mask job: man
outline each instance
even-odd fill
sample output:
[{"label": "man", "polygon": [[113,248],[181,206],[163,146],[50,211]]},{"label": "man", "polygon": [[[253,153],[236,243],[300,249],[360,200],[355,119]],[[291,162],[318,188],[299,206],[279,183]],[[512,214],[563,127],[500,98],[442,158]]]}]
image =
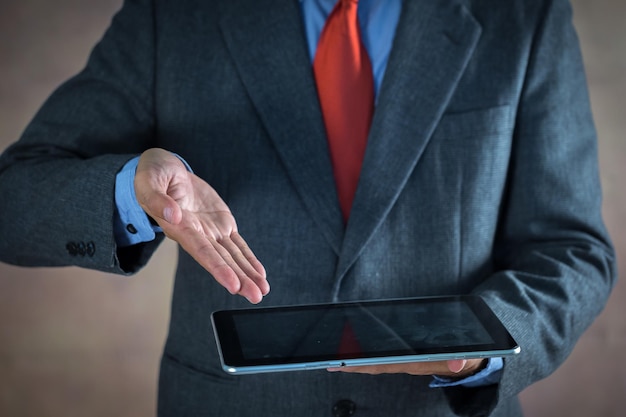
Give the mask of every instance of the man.
[{"label": "man", "polygon": [[[329,72],[317,68],[318,53],[335,1],[242,0],[198,1],[127,0],[81,74],[58,88],[21,137],[0,159],[1,260],[22,265],[75,265],[129,275],[143,266],[165,234],[181,244],[169,332],[160,370],[159,415],[287,416],[354,415],[372,416],[521,415],[515,395],[535,381],[548,375],[566,358],[577,339],[603,307],[615,279],[613,251],[601,219],[595,140],[581,62],[567,0],[502,1],[360,1],[359,26],[371,63],[375,107],[354,193],[345,201],[337,174],[345,160],[336,160],[320,77]],[[209,320],[210,311],[259,303],[271,305],[448,294],[474,293],[485,299],[521,344],[522,353],[513,359],[398,365],[333,372],[319,371],[234,377],[221,372]]]}]

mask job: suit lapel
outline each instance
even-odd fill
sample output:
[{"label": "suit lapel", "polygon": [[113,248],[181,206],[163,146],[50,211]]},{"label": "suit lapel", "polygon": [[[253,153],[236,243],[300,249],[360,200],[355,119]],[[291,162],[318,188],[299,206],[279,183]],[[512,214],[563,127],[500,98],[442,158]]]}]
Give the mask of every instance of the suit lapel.
[{"label": "suit lapel", "polygon": [[275,146],[287,171],[304,204],[337,254],[340,250],[344,229],[341,213],[338,204],[326,137],[304,33],[301,14],[296,0],[226,0],[222,2],[220,26],[227,46],[257,111]]},{"label": "suit lapel", "polygon": [[335,297],[339,291],[343,278],[392,207],[419,159],[460,78],[480,35],[481,27],[459,0],[423,1],[405,1],[370,132],[362,173],[349,222],[345,231],[338,203],[325,133],[298,3],[292,0],[226,0],[221,3],[220,26],[227,46],[260,117],[281,158],[286,170],[308,211],[340,258],[336,274]]},{"label": "suit lapel", "polygon": [[342,278],[357,258],[365,245],[389,212],[418,161],[462,74],[480,35],[481,28],[468,11],[456,0],[440,1],[404,1],[403,8],[370,133],[359,185],[343,243],[337,273],[334,297],[338,296]]}]

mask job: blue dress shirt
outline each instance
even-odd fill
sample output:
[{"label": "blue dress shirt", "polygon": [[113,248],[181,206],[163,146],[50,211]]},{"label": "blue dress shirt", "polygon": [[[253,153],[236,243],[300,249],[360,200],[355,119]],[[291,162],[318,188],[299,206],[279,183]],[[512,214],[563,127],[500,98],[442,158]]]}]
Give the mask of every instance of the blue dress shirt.
[{"label": "blue dress shirt", "polygon": [[[375,88],[375,97],[377,97],[385,72],[402,6],[402,0],[359,0],[358,17],[364,44],[369,54],[373,69]],[[115,241],[120,248],[154,240],[157,233],[161,232],[160,228],[151,224],[148,217],[137,202],[134,187],[134,178],[139,156],[129,161],[117,175],[115,188],[116,216],[114,220]],[[311,61],[313,61],[321,32],[326,20],[337,0],[300,0],[301,9],[305,28],[305,33]],[[467,378],[457,380],[435,377],[430,387],[441,387],[459,385],[470,387],[481,386],[497,383],[500,379],[504,361],[500,357],[489,360],[486,368],[478,373]]]}]

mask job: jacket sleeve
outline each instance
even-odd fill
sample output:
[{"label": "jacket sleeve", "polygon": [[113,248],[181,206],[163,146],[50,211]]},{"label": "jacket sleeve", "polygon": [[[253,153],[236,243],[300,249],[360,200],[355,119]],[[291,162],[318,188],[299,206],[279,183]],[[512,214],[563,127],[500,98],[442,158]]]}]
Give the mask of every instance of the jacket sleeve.
[{"label": "jacket sleeve", "polygon": [[57,89],[44,104],[24,132],[20,140],[6,150],[0,157],[0,213],[0,260],[17,265],[36,266],[54,266],[73,265],[116,273],[132,273],[145,263],[161,239],[126,249],[118,249],[115,244],[113,228],[115,175],[127,161],[154,144],[154,21],[150,0],[127,0],[115,17],[105,35],[92,52],[84,70]]},{"label": "jacket sleeve", "polygon": [[[500,385],[486,397],[487,389],[472,397],[482,401],[481,411],[472,415],[486,415],[489,408],[495,406],[497,398],[514,396],[533,383],[551,374],[569,355],[578,339],[604,307],[616,278],[614,252],[601,217],[601,200],[596,137],[589,104],[586,81],[576,35],[571,20],[571,8],[567,0],[544,1],[542,22],[535,34],[517,115],[513,151],[506,198],[503,206],[494,253],[497,272],[474,290],[487,301],[511,332],[521,346],[521,354],[506,360]],[[463,400],[469,399],[468,393],[458,389],[448,393],[451,397]]]}]

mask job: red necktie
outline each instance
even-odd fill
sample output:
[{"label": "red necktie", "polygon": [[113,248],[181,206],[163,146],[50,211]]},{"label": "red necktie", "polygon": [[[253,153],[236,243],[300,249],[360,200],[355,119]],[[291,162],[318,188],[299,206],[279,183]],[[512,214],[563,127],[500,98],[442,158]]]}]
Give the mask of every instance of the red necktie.
[{"label": "red necktie", "polygon": [[345,221],[349,216],[360,173],[368,135],[374,109],[374,86],[371,63],[361,39],[357,15],[358,0],[339,0],[330,14],[321,34],[313,65],[321,107],[327,134],[339,200]]}]

